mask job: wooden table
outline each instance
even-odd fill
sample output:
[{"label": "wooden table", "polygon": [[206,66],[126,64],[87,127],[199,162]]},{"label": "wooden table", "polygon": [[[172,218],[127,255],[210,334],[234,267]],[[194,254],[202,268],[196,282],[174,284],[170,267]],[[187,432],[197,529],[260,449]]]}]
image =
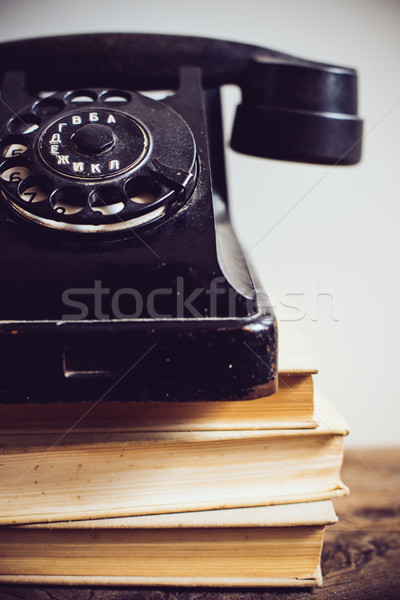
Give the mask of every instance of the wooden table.
[{"label": "wooden table", "polygon": [[335,506],[340,518],[339,523],[328,529],[325,540],[322,561],[324,577],[324,587],[313,590],[231,590],[187,589],[177,588],[171,589],[99,588],[93,589],[81,588],[15,586],[0,586],[0,600],[271,600],[306,600],[393,600],[400,599],[400,448],[390,449],[365,449],[346,452],[343,470],[343,479],[351,488],[350,496],[336,501]]}]

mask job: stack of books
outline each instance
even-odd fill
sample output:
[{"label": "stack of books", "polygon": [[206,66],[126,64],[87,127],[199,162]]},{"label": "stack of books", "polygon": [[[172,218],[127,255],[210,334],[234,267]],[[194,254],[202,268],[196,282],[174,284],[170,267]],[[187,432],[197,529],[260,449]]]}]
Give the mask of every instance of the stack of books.
[{"label": "stack of books", "polygon": [[346,422],[314,389],[315,365],[309,361],[293,336],[286,337],[282,328],[280,343],[279,391],[271,397],[231,402],[118,403],[0,406],[1,455],[0,460],[0,580],[4,582],[107,585],[261,586],[311,586],[321,583],[320,559],[324,528],[337,520],[330,500],[347,492],[340,478]]}]

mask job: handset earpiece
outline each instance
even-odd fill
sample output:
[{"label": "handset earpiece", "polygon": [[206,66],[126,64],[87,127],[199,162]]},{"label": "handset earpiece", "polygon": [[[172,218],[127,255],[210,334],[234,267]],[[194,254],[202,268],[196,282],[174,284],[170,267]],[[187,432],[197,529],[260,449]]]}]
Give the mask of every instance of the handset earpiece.
[{"label": "handset earpiece", "polygon": [[258,57],[249,67],[242,83],[242,102],[237,108],[231,143],[234,150],[259,157],[312,163],[350,165],[359,162],[361,155],[362,121],[357,115],[357,76],[355,70],[298,61],[273,60]]}]

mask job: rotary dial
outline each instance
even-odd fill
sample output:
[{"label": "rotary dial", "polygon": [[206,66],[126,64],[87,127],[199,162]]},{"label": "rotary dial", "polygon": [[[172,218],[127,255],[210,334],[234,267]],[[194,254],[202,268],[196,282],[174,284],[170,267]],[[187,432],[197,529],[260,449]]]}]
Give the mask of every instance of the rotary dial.
[{"label": "rotary dial", "polygon": [[194,139],[189,127],[179,114],[165,104],[134,92],[101,90],[86,90],[55,94],[44,98],[10,120],[2,131],[0,146],[0,182],[3,197],[16,214],[28,220],[52,229],[83,233],[112,233],[154,223],[179,209],[192,192],[196,174],[196,149]]}]

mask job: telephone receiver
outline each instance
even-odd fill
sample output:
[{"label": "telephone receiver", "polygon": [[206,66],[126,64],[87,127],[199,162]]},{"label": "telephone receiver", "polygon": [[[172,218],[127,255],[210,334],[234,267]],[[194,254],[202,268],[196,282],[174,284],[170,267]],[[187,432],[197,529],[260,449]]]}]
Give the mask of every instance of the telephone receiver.
[{"label": "telephone receiver", "polygon": [[1,71],[24,70],[29,88],[47,90],[72,89],[103,86],[141,90],[177,89],[180,79],[180,70],[184,67],[198,67],[201,71],[202,85],[207,89],[235,83],[241,88],[242,101],[238,108],[232,134],[232,147],[237,151],[266,158],[328,164],[356,164],[361,158],[362,121],[357,117],[357,76],[355,70],[306,60],[264,48],[246,44],[202,38],[183,36],[139,34],[88,34],[16,41],[2,44],[0,52]]},{"label": "telephone receiver", "polygon": [[53,37],[7,42],[0,45],[1,96],[0,101],[0,235],[3,259],[0,263],[0,348],[3,358],[0,376],[0,402],[43,402],[98,398],[102,394],[109,400],[248,400],[277,390],[277,328],[274,313],[250,266],[246,263],[230,222],[225,170],[219,87],[235,83],[243,93],[233,126],[231,147],[238,152],[265,158],[337,165],[357,164],[361,155],[362,122],[357,115],[357,76],[355,70],[314,62],[252,45],[186,36],[108,33]]}]

